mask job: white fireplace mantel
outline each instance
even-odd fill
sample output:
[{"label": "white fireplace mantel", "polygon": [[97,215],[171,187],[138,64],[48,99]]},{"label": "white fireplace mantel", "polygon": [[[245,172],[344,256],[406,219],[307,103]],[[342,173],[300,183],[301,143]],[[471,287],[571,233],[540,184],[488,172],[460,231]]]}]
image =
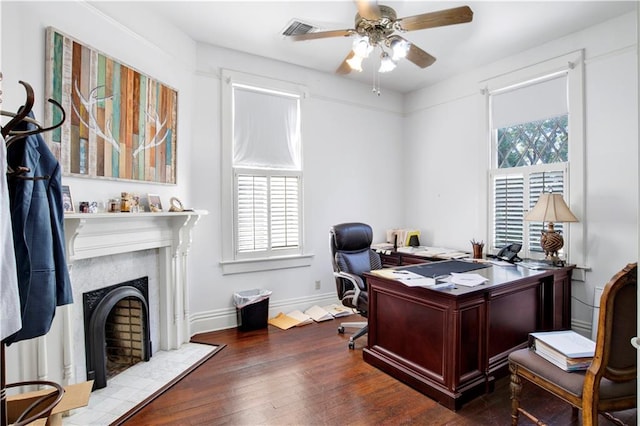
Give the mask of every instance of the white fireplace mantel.
[{"label": "white fireplace mantel", "polygon": [[[205,210],[182,212],[136,213],[83,213],[65,214],[64,218],[67,261],[73,286],[73,266],[76,261],[103,256],[113,255],[158,248],[158,275],[160,318],[159,332],[160,336],[159,349],[164,350],[176,349],[190,340],[188,283],[187,276],[187,261],[193,230],[201,216],[208,214]],[[73,337],[74,317],[69,309],[65,309],[63,332],[64,384],[75,383],[74,341]]]},{"label": "white fireplace mantel", "polygon": [[67,247],[67,259],[70,264],[76,260],[148,249],[164,247],[171,247],[175,255],[182,251],[188,251],[191,240],[191,231],[201,216],[206,215],[207,211],[193,211],[189,212],[131,213],[100,213],[96,214],[78,213],[65,215],[65,234]]}]

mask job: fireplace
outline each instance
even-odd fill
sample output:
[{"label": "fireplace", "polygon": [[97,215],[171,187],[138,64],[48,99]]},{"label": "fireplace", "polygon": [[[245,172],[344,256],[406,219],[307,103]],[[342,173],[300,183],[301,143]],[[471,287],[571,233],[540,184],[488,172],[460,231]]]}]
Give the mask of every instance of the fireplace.
[{"label": "fireplace", "polygon": [[106,387],[108,379],[141,361],[148,361],[152,353],[150,334],[148,276],[91,291],[83,293],[83,301],[87,379],[94,380],[94,390]]},{"label": "fireplace", "polygon": [[[139,305],[125,308],[140,312],[140,316],[150,323],[150,335],[154,350],[174,350],[190,340],[190,328],[188,262],[193,229],[206,211],[184,212],[132,213],[66,213],[64,219],[66,252],[75,303],[59,307],[48,335],[10,346],[7,351],[7,360],[20,367],[8,372],[8,380],[16,382],[34,379],[54,381],[63,385],[70,385],[86,380],[87,368],[83,303],[83,294],[124,281],[135,280],[142,276],[148,277],[148,293],[147,306],[143,301],[146,295],[143,290],[132,297]],[[140,342],[141,353],[151,355],[151,343]],[[96,370],[92,363],[90,367],[95,374]],[[114,275],[122,278],[114,281]]]}]

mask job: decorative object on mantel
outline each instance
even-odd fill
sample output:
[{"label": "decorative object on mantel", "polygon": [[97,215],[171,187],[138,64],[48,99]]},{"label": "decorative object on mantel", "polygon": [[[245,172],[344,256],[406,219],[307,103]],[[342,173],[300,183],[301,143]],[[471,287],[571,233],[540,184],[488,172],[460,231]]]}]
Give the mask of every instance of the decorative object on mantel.
[{"label": "decorative object on mantel", "polygon": [[548,222],[548,229],[541,231],[541,237],[540,244],[545,253],[546,260],[551,262],[555,265],[562,266],[564,262],[558,258],[558,251],[563,247],[564,243],[562,235],[554,229],[554,223],[563,222],[578,222],[578,220],[570,210],[560,193],[544,192],[540,195],[534,207],[524,217],[524,221],[535,221],[544,222]]},{"label": "decorative object on mantel", "polygon": [[120,199],[116,198],[110,198],[108,202],[107,211],[110,213],[119,213],[120,211]]},{"label": "decorative object on mantel", "polygon": [[182,203],[179,199],[175,197],[171,197],[170,200],[170,206],[169,211],[174,212],[194,211],[193,209],[189,208],[185,208]]},{"label": "decorative object on mantel", "polygon": [[[176,184],[177,128],[177,91],[138,71],[52,28],[46,28],[46,95],[58,101],[70,114],[70,119],[59,129],[47,136],[48,146],[59,161],[65,175]],[[53,108],[45,107],[45,123],[57,122],[60,114]]]}]

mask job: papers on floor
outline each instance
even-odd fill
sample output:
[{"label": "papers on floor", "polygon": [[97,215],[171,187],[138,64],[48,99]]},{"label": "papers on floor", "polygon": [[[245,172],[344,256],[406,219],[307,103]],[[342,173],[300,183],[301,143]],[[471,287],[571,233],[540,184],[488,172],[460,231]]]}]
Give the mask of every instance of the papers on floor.
[{"label": "papers on floor", "polygon": [[335,318],[343,317],[346,316],[351,315],[354,313],[353,309],[345,307],[345,306],[337,304],[329,304],[331,305],[324,306],[323,309],[327,311],[329,313]]},{"label": "papers on floor", "polygon": [[587,369],[591,363],[595,352],[595,342],[571,330],[562,331],[542,332],[530,333],[529,338],[529,345],[537,354],[565,371],[577,371]]},{"label": "papers on floor", "polygon": [[275,317],[268,320],[268,323],[284,330],[297,326],[301,326],[309,324],[313,322],[313,319],[308,315],[298,310],[294,310],[286,314],[279,312]]},{"label": "papers on floor", "polygon": [[474,273],[455,273],[451,273],[450,281],[451,283],[463,286],[472,287],[480,285],[488,281],[488,278],[478,274]]},{"label": "papers on floor", "polygon": [[319,322],[330,320],[334,318],[332,314],[320,306],[314,305],[303,312],[310,316],[314,321]]},{"label": "papers on floor", "polygon": [[286,314],[282,312],[278,313],[275,317],[269,319],[267,323],[284,330],[317,322],[329,320],[354,314],[354,310],[339,304],[331,304],[323,307],[315,305],[309,308],[303,312],[299,310],[294,310]]}]

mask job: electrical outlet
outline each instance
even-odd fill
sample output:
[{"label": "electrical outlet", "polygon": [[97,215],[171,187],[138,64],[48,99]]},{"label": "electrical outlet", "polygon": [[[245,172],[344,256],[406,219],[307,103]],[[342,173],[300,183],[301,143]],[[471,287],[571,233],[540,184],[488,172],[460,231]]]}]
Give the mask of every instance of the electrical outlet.
[{"label": "electrical outlet", "polygon": [[321,282],[320,280],[316,280],[315,283],[315,289],[318,290],[321,288]]}]

